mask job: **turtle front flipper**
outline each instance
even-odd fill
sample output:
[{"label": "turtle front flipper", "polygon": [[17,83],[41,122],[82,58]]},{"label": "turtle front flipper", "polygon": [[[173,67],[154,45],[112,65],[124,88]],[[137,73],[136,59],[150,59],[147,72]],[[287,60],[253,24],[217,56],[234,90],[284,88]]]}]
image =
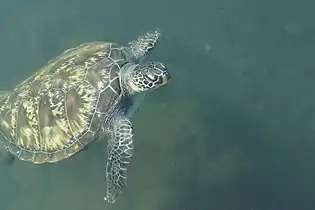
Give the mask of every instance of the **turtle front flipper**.
[{"label": "turtle front flipper", "polygon": [[119,116],[112,120],[112,128],[113,128],[111,137],[108,142],[107,151],[108,158],[107,162],[106,171],[107,186],[105,198],[109,203],[113,203],[118,200],[120,196],[124,190],[127,186],[127,174],[128,166],[131,160],[133,153],[134,148],[133,143],[133,134],[132,123],[125,116]]},{"label": "turtle front flipper", "polygon": [[128,47],[123,47],[122,50],[124,53],[127,59],[128,60],[132,62],[138,62],[143,58],[156,46],[160,39],[161,35],[160,31],[157,29],[155,30],[149,31],[143,35],[137,38],[137,39],[130,42]]}]

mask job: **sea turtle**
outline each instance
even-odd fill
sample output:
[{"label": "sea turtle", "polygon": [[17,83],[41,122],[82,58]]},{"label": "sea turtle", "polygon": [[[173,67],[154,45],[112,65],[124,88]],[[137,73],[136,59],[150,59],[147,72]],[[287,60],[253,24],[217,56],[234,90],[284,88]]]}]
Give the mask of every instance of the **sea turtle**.
[{"label": "sea turtle", "polygon": [[22,160],[37,164],[52,163],[68,158],[86,148],[100,138],[101,134],[108,135],[107,152],[106,177],[107,183],[105,199],[110,203],[114,203],[126,187],[127,169],[133,154],[134,147],[133,142],[133,136],[134,132],[130,118],[136,111],[146,91],[155,89],[165,85],[170,81],[170,75],[165,65],[157,61],[141,62],[144,57],[154,48],[160,39],[161,33],[157,30],[152,30],[132,41],[127,46],[121,46],[115,43],[97,42],[85,43],[64,52],[12,90],[4,93],[0,99],[0,131],[3,136],[0,140],[4,148],[2,154],[3,158],[16,157]]}]

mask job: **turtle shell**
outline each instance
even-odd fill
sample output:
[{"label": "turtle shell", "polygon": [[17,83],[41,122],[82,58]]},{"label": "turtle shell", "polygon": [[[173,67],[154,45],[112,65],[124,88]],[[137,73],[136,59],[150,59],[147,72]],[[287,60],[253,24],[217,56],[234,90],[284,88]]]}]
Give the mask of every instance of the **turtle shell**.
[{"label": "turtle shell", "polygon": [[6,149],[19,158],[26,161],[30,161],[34,163],[40,163],[55,162],[71,156],[85,148],[97,139],[97,135],[102,126],[110,109],[118,102],[121,95],[120,79],[118,74],[122,66],[127,63],[118,45],[113,43],[95,42],[80,45],[75,48],[69,49],[56,58],[52,60],[46,65],[15,88],[0,100],[0,131],[4,137],[2,141]]}]

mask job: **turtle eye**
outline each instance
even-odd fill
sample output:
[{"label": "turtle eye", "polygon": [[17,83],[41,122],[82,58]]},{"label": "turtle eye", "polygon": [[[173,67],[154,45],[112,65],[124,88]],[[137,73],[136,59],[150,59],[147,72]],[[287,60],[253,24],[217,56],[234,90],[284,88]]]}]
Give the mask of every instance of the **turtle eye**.
[{"label": "turtle eye", "polygon": [[151,81],[156,81],[157,80],[157,76],[156,75],[149,72],[145,75],[146,79],[147,79]]}]

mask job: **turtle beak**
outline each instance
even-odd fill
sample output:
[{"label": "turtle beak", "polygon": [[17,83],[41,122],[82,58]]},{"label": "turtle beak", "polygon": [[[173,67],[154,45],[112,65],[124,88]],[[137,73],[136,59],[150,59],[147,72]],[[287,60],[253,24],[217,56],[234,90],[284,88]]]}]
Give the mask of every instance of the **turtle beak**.
[{"label": "turtle beak", "polygon": [[162,85],[167,85],[171,80],[171,74],[170,76],[169,72],[166,72],[162,79],[163,81],[162,80]]}]

